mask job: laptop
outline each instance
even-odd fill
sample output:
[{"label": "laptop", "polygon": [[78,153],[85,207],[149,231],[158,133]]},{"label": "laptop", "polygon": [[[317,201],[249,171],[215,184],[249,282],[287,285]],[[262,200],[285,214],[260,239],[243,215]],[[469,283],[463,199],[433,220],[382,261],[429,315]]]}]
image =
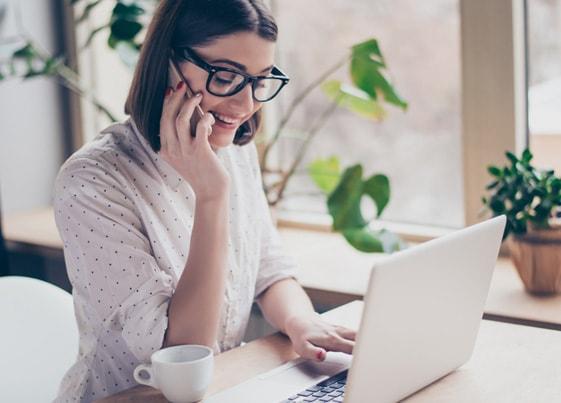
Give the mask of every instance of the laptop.
[{"label": "laptop", "polygon": [[399,401],[455,370],[469,359],[473,351],[482,316],[506,221],[505,216],[500,216],[391,255],[374,265],[363,304],[362,316],[352,357],[345,353],[329,352],[325,361],[318,363],[299,358],[203,400],[208,403],[227,402],[261,403],[306,402],[382,403]]}]

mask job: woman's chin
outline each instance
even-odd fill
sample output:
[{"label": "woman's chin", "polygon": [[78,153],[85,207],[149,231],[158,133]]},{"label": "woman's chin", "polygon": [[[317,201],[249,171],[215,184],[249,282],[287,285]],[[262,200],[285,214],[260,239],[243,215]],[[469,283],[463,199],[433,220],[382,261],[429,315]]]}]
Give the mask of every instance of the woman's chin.
[{"label": "woman's chin", "polygon": [[236,129],[227,130],[221,129],[214,127],[212,133],[209,137],[209,142],[214,149],[218,148],[222,148],[228,146],[232,144],[236,133]]}]

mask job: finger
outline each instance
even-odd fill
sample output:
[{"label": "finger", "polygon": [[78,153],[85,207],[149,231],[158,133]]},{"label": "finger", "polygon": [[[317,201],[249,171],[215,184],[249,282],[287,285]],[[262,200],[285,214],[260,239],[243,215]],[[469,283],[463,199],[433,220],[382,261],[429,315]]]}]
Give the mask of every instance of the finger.
[{"label": "finger", "polygon": [[331,339],[331,340],[328,346],[323,346],[328,348],[327,349],[327,350],[332,351],[336,351],[343,352],[348,354],[352,354],[354,346],[354,341],[347,340],[340,337],[341,336],[336,336],[335,338]]},{"label": "finger", "polygon": [[212,132],[212,127],[215,123],[215,119],[212,114],[207,112],[203,116],[197,125],[196,132],[196,136],[195,141],[209,144],[208,143],[208,138]]},{"label": "finger", "polygon": [[302,345],[300,351],[297,352],[304,358],[309,359],[316,361],[321,361],[325,360],[326,356],[326,350],[320,347],[316,346],[309,341],[305,341]]},{"label": "finger", "polygon": [[173,115],[174,106],[173,105],[174,91],[172,87],[167,87],[165,91],[161,117],[160,120],[160,141],[162,150],[169,150],[177,145],[177,136],[176,136],[174,123],[175,115]]},{"label": "finger", "polygon": [[[176,126],[179,143],[183,143],[192,144],[192,140],[190,124],[191,118],[194,112],[195,107],[200,104],[202,98],[202,94],[198,92],[194,97],[184,100],[181,106],[177,115],[176,122]],[[177,91],[184,95],[185,93],[185,86],[183,86]]]},{"label": "finger", "polygon": [[356,339],[357,332],[354,330],[341,326],[336,326],[335,328],[337,333],[342,337],[345,339],[355,341]]}]

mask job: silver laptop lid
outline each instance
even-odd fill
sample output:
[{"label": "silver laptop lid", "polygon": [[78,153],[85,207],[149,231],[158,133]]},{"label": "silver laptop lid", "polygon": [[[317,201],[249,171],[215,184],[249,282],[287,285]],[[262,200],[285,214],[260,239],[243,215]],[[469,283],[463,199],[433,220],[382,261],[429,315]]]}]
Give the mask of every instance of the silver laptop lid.
[{"label": "silver laptop lid", "polygon": [[353,355],[353,364],[350,371],[345,396],[345,403],[380,402],[394,402],[404,398],[455,369],[467,361],[473,350],[498,253],[506,220],[503,215],[393,255],[375,265],[371,274],[369,287],[366,295],[361,325]]}]

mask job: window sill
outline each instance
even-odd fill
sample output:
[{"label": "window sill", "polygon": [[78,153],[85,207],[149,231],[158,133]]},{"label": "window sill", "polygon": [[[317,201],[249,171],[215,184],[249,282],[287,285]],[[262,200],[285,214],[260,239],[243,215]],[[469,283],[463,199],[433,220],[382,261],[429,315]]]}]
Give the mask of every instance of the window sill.
[{"label": "window sill", "polygon": [[[446,235],[458,229],[456,228],[447,228],[424,225],[403,223],[381,220],[377,220],[374,224],[374,228],[379,229],[384,228],[397,234],[406,241],[414,243],[418,243],[423,242]],[[303,212],[283,210],[276,211],[277,217],[277,224],[279,228],[289,228],[320,232],[325,233],[332,233],[332,218],[326,214],[316,214]]]}]

